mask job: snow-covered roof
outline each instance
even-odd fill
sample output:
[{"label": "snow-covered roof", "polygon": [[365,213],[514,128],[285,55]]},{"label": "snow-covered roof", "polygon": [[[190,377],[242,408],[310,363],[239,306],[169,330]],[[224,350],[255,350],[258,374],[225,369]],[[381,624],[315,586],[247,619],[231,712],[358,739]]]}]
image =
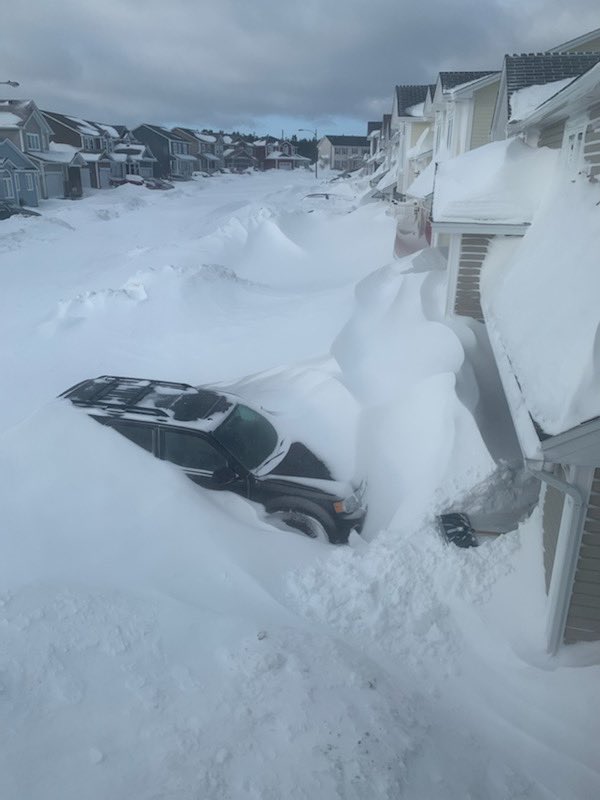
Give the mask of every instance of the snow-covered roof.
[{"label": "snow-covered roof", "polygon": [[73,162],[82,162],[82,154],[77,150],[69,146],[64,146],[68,149],[64,149],[57,147],[53,150],[45,151],[38,151],[29,153],[29,156],[34,159],[50,163],[59,163],[67,165],[71,164]]},{"label": "snow-covered roof", "polygon": [[541,85],[533,85],[513,92],[509,100],[510,112],[510,120],[523,120],[528,116],[538,107],[547,100],[560,91],[574,80],[574,78],[567,78]]},{"label": "snow-covered roof", "polygon": [[171,157],[185,161],[197,161],[196,156],[195,156],[188,154],[176,154]]},{"label": "snow-covered roof", "polygon": [[234,152],[234,148],[230,148],[226,150],[225,150],[223,154],[223,157],[227,157],[233,153]]},{"label": "snow-covered roof", "polygon": [[526,224],[530,222],[544,192],[552,179],[557,161],[557,151],[546,148],[531,148],[519,139],[509,139],[488,144],[437,165],[433,209],[434,222],[459,222],[513,224]]},{"label": "snow-covered roof", "polygon": [[422,117],[424,109],[424,102],[422,102],[406,108],[404,113],[409,116],[418,117]]},{"label": "snow-covered roof", "polygon": [[528,231],[508,263],[484,264],[482,275],[482,299],[487,321],[508,355],[528,411],[547,434],[556,435],[600,414],[600,361],[598,357],[600,310],[597,300],[600,293],[600,277],[597,255],[600,250],[600,226],[598,222],[598,187],[580,178],[575,182],[561,182],[554,185]]},{"label": "snow-covered roof", "polygon": [[107,133],[111,138],[118,139],[120,138],[118,131],[112,126],[105,124],[101,123],[97,123],[97,126]]},{"label": "snow-covered roof", "polygon": [[194,134],[195,138],[202,142],[207,143],[214,144],[217,140],[215,136],[195,131]]},{"label": "snow-covered roof", "polygon": [[12,112],[4,109],[0,105],[0,128],[4,128],[13,129],[19,128],[22,123],[21,118]]},{"label": "snow-covered roof", "polygon": [[219,161],[219,158],[215,155],[214,154],[205,152],[200,154],[201,158],[207,159],[209,161]]},{"label": "snow-covered roof", "polygon": [[100,136],[100,131],[90,123],[85,120],[81,118],[75,117],[69,115],[65,115],[66,118],[72,122],[80,133],[84,135],[95,136]]}]

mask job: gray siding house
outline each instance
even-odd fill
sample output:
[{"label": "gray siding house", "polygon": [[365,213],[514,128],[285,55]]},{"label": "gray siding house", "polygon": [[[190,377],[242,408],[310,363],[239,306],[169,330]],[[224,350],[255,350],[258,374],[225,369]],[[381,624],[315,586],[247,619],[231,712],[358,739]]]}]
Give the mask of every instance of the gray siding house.
[{"label": "gray siding house", "polygon": [[45,199],[55,197],[75,197],[81,195],[82,179],[81,168],[85,163],[73,148],[62,149],[51,142],[53,132],[42,114],[32,100],[1,100],[0,105],[0,139],[8,138],[23,153],[36,164],[39,172],[41,196]]},{"label": "gray siding house", "polygon": [[9,140],[9,139],[0,140],[0,199],[19,205],[28,206],[38,206],[39,200],[39,175],[36,165]]},{"label": "gray siding house", "polygon": [[140,142],[146,145],[156,160],[154,165],[155,177],[179,180],[189,180],[192,176],[192,172],[198,169],[198,162],[196,157],[190,153],[190,145],[189,141],[176,133],[160,126],[145,123],[132,130],[133,136]]}]

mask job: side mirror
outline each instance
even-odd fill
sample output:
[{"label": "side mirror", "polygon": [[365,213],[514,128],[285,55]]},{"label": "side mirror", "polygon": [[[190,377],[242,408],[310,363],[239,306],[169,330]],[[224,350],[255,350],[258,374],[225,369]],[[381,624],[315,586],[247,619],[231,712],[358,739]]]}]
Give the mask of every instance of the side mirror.
[{"label": "side mirror", "polygon": [[234,482],[239,476],[229,465],[216,470],[213,474],[212,479],[213,483],[217,486],[222,487],[226,486]]}]

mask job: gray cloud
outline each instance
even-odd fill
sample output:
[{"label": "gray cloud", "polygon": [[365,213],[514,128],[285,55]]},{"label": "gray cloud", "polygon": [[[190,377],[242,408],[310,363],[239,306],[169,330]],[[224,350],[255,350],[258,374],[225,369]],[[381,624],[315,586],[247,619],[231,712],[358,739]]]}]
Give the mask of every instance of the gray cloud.
[{"label": "gray cloud", "polygon": [[394,83],[433,82],[440,69],[499,69],[504,52],[529,52],[550,47],[600,25],[597,0],[571,0],[568,5],[558,0],[531,0],[526,4],[508,0],[429,0],[419,3],[396,0],[306,0],[297,4],[268,0],[106,0],[95,4],[84,0],[24,0],[3,10],[0,30],[1,78],[20,80],[19,96],[32,96],[41,107],[107,121],[131,123],[143,121],[262,128],[264,118],[292,118],[318,123],[337,117],[367,120],[390,108]]}]

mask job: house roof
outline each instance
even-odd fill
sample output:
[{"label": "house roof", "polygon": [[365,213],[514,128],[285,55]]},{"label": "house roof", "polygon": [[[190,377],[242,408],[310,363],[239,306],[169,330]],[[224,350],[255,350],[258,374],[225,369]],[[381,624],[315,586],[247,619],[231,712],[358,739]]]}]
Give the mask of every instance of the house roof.
[{"label": "house roof", "polygon": [[154,132],[164,137],[164,138],[187,142],[187,141],[184,137],[173,132],[164,127],[152,124],[146,123],[142,123],[139,127],[145,127]]},{"label": "house roof", "polygon": [[471,71],[449,72],[439,72],[439,79],[441,83],[442,92],[446,92],[455,87],[484,77],[493,73],[498,70],[487,70],[483,71]]},{"label": "house roof", "polygon": [[369,121],[367,124],[367,136],[368,136],[375,131],[379,131],[381,127],[381,122],[379,121]]},{"label": "house roof", "polygon": [[505,55],[504,70],[506,82],[506,90],[508,106],[507,110],[510,118],[510,99],[514,92],[535,85],[543,85],[549,83],[577,77],[587,71],[600,61],[600,53],[569,53],[554,52],[550,53],[522,54]]},{"label": "house roof", "polygon": [[408,109],[425,101],[429,85],[397,85],[395,89],[398,112],[398,116],[408,116]]},{"label": "house roof", "polygon": [[0,113],[5,124],[0,123],[0,127],[6,127],[16,129],[21,128],[33,113],[37,113],[40,121],[46,128],[48,133],[52,132],[47,122],[40,113],[33,100],[4,99],[6,100],[0,100]]},{"label": "house roof", "polygon": [[368,141],[366,136],[357,136],[335,135],[325,135],[332,145],[337,146],[357,146],[368,147]]},{"label": "house roof", "polygon": [[[551,49],[547,52],[565,52],[570,51],[574,48],[578,48],[593,43],[600,38],[600,28],[588,32],[580,36],[560,44]],[[588,51],[596,49],[591,47],[586,47]]]}]

